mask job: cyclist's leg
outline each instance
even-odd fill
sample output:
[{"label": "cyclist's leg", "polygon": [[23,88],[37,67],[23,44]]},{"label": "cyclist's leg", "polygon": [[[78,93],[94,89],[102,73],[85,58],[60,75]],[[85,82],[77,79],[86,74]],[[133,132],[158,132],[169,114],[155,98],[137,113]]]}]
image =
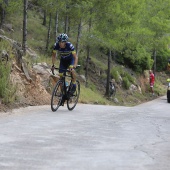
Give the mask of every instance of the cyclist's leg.
[{"label": "cyclist's leg", "polygon": [[62,77],[64,72],[66,72],[63,70],[66,70],[68,66],[67,65],[63,60],[60,60],[59,69],[59,73],[60,79]]},{"label": "cyclist's leg", "polygon": [[[74,69],[71,71],[72,77],[72,82],[76,82],[76,73]],[[73,68],[73,65],[71,65],[70,64],[69,69]]]},{"label": "cyclist's leg", "polygon": [[[64,60],[60,60],[59,69],[59,75],[61,80],[65,71],[63,71],[67,69],[67,67],[63,61]],[[62,99],[62,100],[60,104],[60,105],[64,106],[64,101],[65,103],[64,95]],[[63,84],[60,84],[60,88],[62,92],[63,90],[62,87],[63,89]]]},{"label": "cyclist's leg", "polygon": [[74,93],[76,90],[76,72],[73,68],[72,70],[74,63],[74,59],[73,57],[70,61],[69,69],[72,69],[71,73],[72,75],[72,87],[70,89],[71,94],[75,94]]}]

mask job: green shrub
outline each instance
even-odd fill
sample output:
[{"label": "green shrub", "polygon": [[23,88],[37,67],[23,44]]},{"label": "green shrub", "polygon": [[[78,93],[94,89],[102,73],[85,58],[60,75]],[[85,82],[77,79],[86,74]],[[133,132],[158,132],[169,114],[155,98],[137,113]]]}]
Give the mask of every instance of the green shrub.
[{"label": "green shrub", "polygon": [[126,50],[124,54],[124,64],[130,68],[134,71],[139,72],[137,73],[142,73],[144,69],[145,70],[148,70],[146,69],[152,68],[153,63],[153,59],[151,57],[151,53],[147,51],[147,49],[138,44],[133,50],[129,49]]},{"label": "green shrub", "polygon": [[129,82],[134,83],[135,83],[135,81],[134,77],[131,76],[128,72],[124,72],[124,76],[122,76],[127,78]]},{"label": "green shrub", "polygon": [[129,73],[125,71],[120,67],[114,67],[113,69],[112,67],[111,73],[111,77],[115,79],[116,82],[120,81],[119,80],[119,76],[123,77],[122,78],[126,77],[127,80],[128,78],[129,83],[135,83],[135,81],[134,77],[129,74]]},{"label": "green shrub", "polygon": [[117,83],[119,80],[119,75],[120,77],[119,73],[120,74],[118,70],[119,70],[118,67],[115,67],[111,69],[111,77],[114,78]]},{"label": "green shrub", "polygon": [[130,86],[130,83],[127,77],[123,77],[122,81],[123,80],[122,84],[123,82],[123,87],[128,90]]},{"label": "green shrub", "polygon": [[167,69],[167,66],[168,60],[170,57],[170,49],[164,49],[166,50],[161,50],[157,52],[157,59],[156,57],[157,61],[157,66],[156,64],[157,68],[157,71],[162,71]]}]

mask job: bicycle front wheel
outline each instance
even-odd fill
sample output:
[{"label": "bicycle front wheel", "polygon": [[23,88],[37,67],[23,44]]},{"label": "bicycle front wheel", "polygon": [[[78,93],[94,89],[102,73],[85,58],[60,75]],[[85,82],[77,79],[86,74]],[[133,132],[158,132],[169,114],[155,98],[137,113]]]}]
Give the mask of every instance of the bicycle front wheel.
[{"label": "bicycle front wheel", "polygon": [[57,110],[61,104],[63,95],[63,90],[62,89],[63,85],[63,81],[59,80],[53,90],[52,96],[51,99],[51,109],[54,113],[55,110],[56,112]]},{"label": "bicycle front wheel", "polygon": [[78,101],[80,93],[80,84],[78,80],[76,82],[76,91],[72,94],[70,95],[67,101],[67,107],[69,111],[70,109],[70,111],[74,109]]}]

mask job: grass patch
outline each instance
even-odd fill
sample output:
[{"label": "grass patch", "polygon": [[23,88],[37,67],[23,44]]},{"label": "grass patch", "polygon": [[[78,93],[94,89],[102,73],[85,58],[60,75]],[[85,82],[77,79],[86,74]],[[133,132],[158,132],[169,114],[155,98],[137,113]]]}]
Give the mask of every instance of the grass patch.
[{"label": "grass patch", "polygon": [[[2,98],[2,102],[6,104],[9,103],[13,103],[15,101],[15,97],[16,87],[13,86],[10,81],[11,65],[11,63],[10,62],[6,63],[7,62],[0,61],[0,98]],[[14,55],[12,52],[12,48],[8,42],[9,41],[2,41],[4,40],[0,41],[0,52],[4,50],[8,53],[10,57],[9,57],[11,61],[13,59],[13,55]]]},{"label": "grass patch", "polygon": [[81,103],[85,103],[100,104],[105,104],[103,105],[107,104],[111,104],[111,102],[106,99],[101,95],[90,89],[85,87],[85,86],[81,84],[81,88],[79,102]]},{"label": "grass patch", "polygon": [[167,89],[166,85],[165,87],[161,85],[163,84],[159,81],[156,81],[154,87],[154,93],[160,95],[158,96],[166,95]]},{"label": "grass patch", "polygon": [[96,58],[94,57],[93,57],[90,59],[94,62],[92,63],[95,63],[95,65],[103,70],[107,70],[107,65]]},{"label": "grass patch", "polygon": [[0,63],[0,98],[2,98],[2,102],[6,104],[11,103],[13,103],[14,102],[16,98],[15,94],[16,90],[16,86],[15,88],[10,82],[10,75],[11,67],[8,63],[8,65],[3,65],[5,64]]},{"label": "grass patch", "polygon": [[124,68],[118,67],[113,67],[111,71],[111,77],[113,77],[117,83],[118,82],[120,81],[120,76],[122,79],[123,86],[125,89],[129,89],[129,88],[132,82],[134,85],[135,81],[134,77],[132,77],[129,73],[124,70],[122,69]]}]

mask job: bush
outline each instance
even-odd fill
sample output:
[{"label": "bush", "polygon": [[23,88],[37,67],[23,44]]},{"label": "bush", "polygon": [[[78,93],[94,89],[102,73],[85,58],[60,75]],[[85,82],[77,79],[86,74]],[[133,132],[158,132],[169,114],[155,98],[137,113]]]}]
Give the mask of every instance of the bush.
[{"label": "bush", "polygon": [[118,71],[116,71],[112,70],[111,73],[111,77],[113,77],[117,83],[119,80],[119,75]]},{"label": "bush", "polygon": [[151,53],[149,52],[144,48],[140,46],[138,46],[133,50],[129,50],[128,48],[125,52],[124,57],[124,64],[130,68],[132,68],[132,70],[138,72],[138,73],[142,73],[145,70],[152,68],[153,63],[153,59],[151,59]]},{"label": "bush", "polygon": [[121,68],[119,67],[115,67],[111,69],[111,77],[115,79],[116,82],[119,82],[119,78],[122,73],[123,75],[123,72]]},{"label": "bush", "polygon": [[127,77],[123,77],[122,81],[123,80],[122,84],[123,82],[123,87],[128,90],[130,86],[130,83]]},{"label": "bush", "polygon": [[116,82],[119,82],[119,76],[123,77],[122,78],[126,77],[126,79],[127,79],[129,83],[133,83],[134,85],[135,81],[135,78],[132,76],[126,71],[125,71],[120,67],[114,67],[113,69],[112,67],[111,73],[111,77],[114,78]]},{"label": "bush", "polygon": [[128,81],[134,84],[135,82],[134,76],[133,78],[128,72],[124,72],[123,77],[125,77],[129,80]]},{"label": "bush", "polygon": [[158,64],[156,64],[157,68],[157,71],[165,71],[167,68],[168,59],[170,58],[170,50],[169,49],[167,50],[162,50],[157,52],[157,59],[156,57],[157,61],[156,63]]}]

